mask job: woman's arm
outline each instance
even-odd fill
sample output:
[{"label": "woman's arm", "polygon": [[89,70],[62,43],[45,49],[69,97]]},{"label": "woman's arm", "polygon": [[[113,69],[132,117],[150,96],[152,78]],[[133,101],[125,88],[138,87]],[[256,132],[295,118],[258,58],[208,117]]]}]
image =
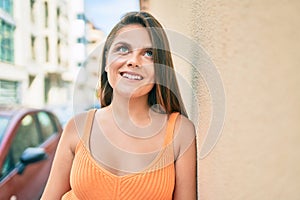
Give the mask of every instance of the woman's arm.
[{"label": "woman's arm", "polygon": [[77,144],[79,140],[78,133],[75,122],[74,118],[69,121],[64,130],[60,139],[56,152],[54,159],[49,177],[43,194],[41,200],[54,200],[61,199],[64,193],[70,190],[70,173],[74,156],[75,149]]},{"label": "woman's arm", "polygon": [[175,164],[176,176],[175,189],[173,197],[174,200],[196,200],[197,196],[196,175],[196,162],[197,158],[196,152],[196,148],[195,129],[193,124],[186,118],[181,116],[176,124],[175,129],[175,133],[178,132],[175,139],[175,146],[179,146],[177,157]]}]

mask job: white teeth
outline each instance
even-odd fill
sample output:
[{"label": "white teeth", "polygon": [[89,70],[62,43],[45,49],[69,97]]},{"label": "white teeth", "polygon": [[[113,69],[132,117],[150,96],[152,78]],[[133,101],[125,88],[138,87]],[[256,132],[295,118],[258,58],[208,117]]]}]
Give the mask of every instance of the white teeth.
[{"label": "white teeth", "polygon": [[123,72],[122,77],[127,78],[133,80],[142,80],[142,77],[138,75],[134,75],[126,73],[124,73]]}]

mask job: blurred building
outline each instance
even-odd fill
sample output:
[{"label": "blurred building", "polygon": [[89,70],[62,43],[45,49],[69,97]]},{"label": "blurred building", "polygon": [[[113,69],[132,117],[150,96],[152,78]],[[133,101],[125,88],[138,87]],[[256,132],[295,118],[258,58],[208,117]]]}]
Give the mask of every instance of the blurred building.
[{"label": "blurred building", "polygon": [[95,51],[95,49],[99,47],[105,41],[106,35],[100,28],[97,27],[96,28],[94,24],[87,19],[86,22],[86,31],[87,47],[87,51],[88,55],[89,55]]},{"label": "blurred building", "polygon": [[100,29],[96,27],[87,18],[86,23],[87,57],[86,62],[85,60],[84,66],[78,73],[77,78],[75,82],[73,105],[75,112],[79,112],[87,109],[93,107],[99,107],[99,101],[96,96],[97,83],[99,79],[99,75],[101,62],[101,56],[106,36],[104,32]]},{"label": "blurred building", "polygon": [[87,55],[86,50],[85,25],[84,6],[84,0],[14,0],[0,0],[0,16],[1,24],[0,43],[1,47],[0,58],[0,104],[14,103],[37,107],[41,107],[47,105],[65,104],[72,101],[72,93],[73,85],[78,69],[83,66]]},{"label": "blurred building", "polygon": [[1,70],[0,77],[0,104],[7,103],[22,103],[22,96],[21,96],[23,88],[23,83],[27,81],[28,77],[26,71],[23,67],[15,65],[15,57],[14,53],[15,47],[14,34],[16,26],[16,22],[13,17],[14,10],[13,6],[12,1],[8,0],[1,0],[0,3],[0,72]]}]

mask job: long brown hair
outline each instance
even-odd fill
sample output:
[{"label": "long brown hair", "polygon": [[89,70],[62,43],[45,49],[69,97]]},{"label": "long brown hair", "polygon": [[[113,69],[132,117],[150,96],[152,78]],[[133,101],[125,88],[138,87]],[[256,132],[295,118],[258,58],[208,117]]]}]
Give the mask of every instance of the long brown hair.
[{"label": "long brown hair", "polygon": [[146,12],[132,12],[125,14],[118,24],[116,24],[108,36],[104,46],[102,57],[101,76],[101,87],[99,92],[101,107],[109,106],[113,97],[113,90],[108,81],[107,72],[105,71],[106,59],[106,55],[110,48],[119,30],[123,28],[124,26],[132,24],[139,24],[146,28],[150,36],[153,49],[153,56],[155,76],[155,84],[148,96],[148,106],[154,106],[159,105],[165,113],[169,114],[173,112],[178,112],[186,116],[187,114],[182,100],[174,70],[174,68],[168,40],[166,34],[161,25],[152,15]]}]

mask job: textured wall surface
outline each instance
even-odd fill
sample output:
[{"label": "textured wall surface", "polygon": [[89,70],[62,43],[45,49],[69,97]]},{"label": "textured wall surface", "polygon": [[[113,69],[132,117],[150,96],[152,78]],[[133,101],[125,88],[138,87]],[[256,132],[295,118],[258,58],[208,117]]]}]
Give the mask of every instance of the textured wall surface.
[{"label": "textured wall surface", "polygon": [[[154,14],[166,27],[182,33],[198,42],[206,51],[218,70],[222,78],[226,95],[226,116],[222,134],[215,147],[207,156],[198,160],[198,182],[199,199],[228,200],[241,199],[245,200],[278,199],[299,199],[300,177],[300,44],[300,1],[296,0],[281,1],[277,0],[246,0],[242,1],[238,0],[189,0],[185,1],[175,0],[148,0],[150,12]],[[190,80],[199,104],[198,145],[198,150],[201,151],[203,141],[209,127],[209,121],[212,114],[211,97],[205,84],[205,80],[198,76],[198,80]],[[180,64],[179,71],[183,71],[182,62],[174,61]]]}]

